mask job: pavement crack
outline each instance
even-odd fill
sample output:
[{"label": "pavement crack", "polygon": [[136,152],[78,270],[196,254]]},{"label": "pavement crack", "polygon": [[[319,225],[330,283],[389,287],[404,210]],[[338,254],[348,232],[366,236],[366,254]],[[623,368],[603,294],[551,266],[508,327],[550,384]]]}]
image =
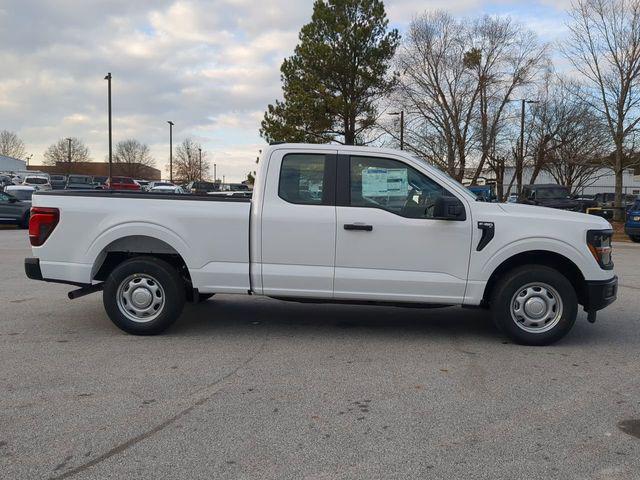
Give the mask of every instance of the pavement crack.
[{"label": "pavement crack", "polygon": [[[197,408],[213,398],[216,394],[220,392],[221,388],[215,388],[236,374],[248,365],[263,352],[268,340],[268,332],[255,353],[249,357],[234,369],[203,388],[195,392],[192,396],[204,393],[203,395],[186,408],[151,429],[144,432],[118,445],[101,455],[89,461],[59,475],[50,476],[48,480],[60,480],[72,477],[106,460],[123,452],[133,446],[147,439],[160,432],[180,419],[188,415]],[[57,470],[64,467],[70,458],[68,458],[55,469]]]}]

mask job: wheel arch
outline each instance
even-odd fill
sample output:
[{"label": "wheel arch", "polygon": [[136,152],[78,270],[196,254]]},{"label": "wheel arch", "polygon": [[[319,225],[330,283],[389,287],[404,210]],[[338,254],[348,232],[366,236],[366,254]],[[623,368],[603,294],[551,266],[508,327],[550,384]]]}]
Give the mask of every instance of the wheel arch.
[{"label": "wheel arch", "polygon": [[558,271],[566,277],[574,287],[579,303],[584,305],[587,298],[586,283],[584,275],[578,266],[570,259],[563,255],[556,252],[545,250],[531,250],[518,253],[506,259],[499,265],[495,268],[486,284],[482,299],[483,304],[488,304],[493,290],[496,286],[499,279],[507,272],[521,266],[530,264],[547,266]]},{"label": "wheel arch", "polygon": [[[145,235],[128,235],[114,240],[102,248],[100,252],[96,257],[92,267],[91,276],[92,280],[104,281],[117,266],[129,259],[140,256],[145,256],[158,258],[163,260],[175,267],[184,279],[187,285],[191,285],[191,279],[188,267],[184,258],[177,249],[165,241],[158,238],[152,237]],[[192,288],[187,288],[188,293]]]}]

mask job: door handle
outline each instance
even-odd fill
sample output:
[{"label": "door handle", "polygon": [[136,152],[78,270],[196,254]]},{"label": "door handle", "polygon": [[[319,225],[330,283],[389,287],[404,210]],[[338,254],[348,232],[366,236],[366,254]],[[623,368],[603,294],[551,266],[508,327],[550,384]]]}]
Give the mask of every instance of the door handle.
[{"label": "door handle", "polygon": [[355,223],[353,224],[344,224],[344,229],[347,230],[370,231],[374,230],[372,225],[361,224]]}]

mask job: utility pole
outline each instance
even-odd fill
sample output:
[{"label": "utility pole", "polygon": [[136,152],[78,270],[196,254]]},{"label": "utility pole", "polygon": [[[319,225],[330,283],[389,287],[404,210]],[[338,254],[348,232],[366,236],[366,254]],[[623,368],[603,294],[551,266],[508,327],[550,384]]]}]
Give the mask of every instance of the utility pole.
[{"label": "utility pole", "polygon": [[509,100],[509,102],[515,101],[519,101],[521,104],[520,127],[520,133],[518,149],[516,160],[516,167],[515,167],[517,195],[520,197],[522,191],[523,177],[524,153],[524,134],[525,112],[525,105],[530,104],[539,103],[539,101],[523,99],[517,100]]},{"label": "utility pole", "polygon": [[172,129],[174,125],[175,124],[171,121],[166,122],[169,124],[170,128],[170,182],[173,183],[173,179],[172,160]]},{"label": "utility pole", "polygon": [[104,77],[108,82],[108,144],[109,155],[108,174],[108,183],[111,187],[112,167],[112,113],[111,90],[111,84],[112,76],[110,72]]},{"label": "utility pole", "polygon": [[199,165],[200,179],[201,183],[203,181],[202,168],[202,148],[198,147],[199,153]]},{"label": "utility pole", "polygon": [[392,112],[388,114],[394,116],[399,116],[400,118],[400,149],[403,150],[404,148],[404,110],[399,111],[401,112]]},{"label": "utility pole", "polygon": [[72,138],[67,138],[68,144],[68,157],[67,174],[69,175],[71,172],[71,150]]},{"label": "utility pole", "polygon": [[213,164],[214,168],[214,183],[217,183],[217,167],[216,163]]}]

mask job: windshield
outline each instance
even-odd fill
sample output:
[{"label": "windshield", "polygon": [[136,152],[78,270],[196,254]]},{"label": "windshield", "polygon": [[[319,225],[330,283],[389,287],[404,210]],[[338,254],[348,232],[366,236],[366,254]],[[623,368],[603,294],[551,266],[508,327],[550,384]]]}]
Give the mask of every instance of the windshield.
[{"label": "windshield", "polygon": [[461,191],[470,199],[476,201],[478,200],[478,196],[476,195],[467,188],[444,171],[439,168],[432,165],[427,162],[423,159],[414,155],[410,156],[422,165],[423,165],[429,168],[434,168],[440,174],[446,177],[450,182],[454,183],[459,186]]},{"label": "windshield", "polygon": [[537,200],[538,199],[544,198],[549,199],[569,198],[571,196],[567,188],[561,187],[553,187],[551,188],[544,188],[535,190]]},{"label": "windshield", "polygon": [[34,177],[27,177],[24,183],[37,184],[39,185],[48,183],[48,180],[44,178]]},{"label": "windshield", "polygon": [[64,181],[65,179],[65,177],[63,176],[62,176],[55,175],[51,176],[51,179],[55,181]]},{"label": "windshield", "polygon": [[31,201],[34,190],[30,189],[26,190],[27,189],[23,190],[14,190],[10,192],[7,193],[9,193],[16,198],[23,201]]},{"label": "windshield", "polygon": [[172,187],[173,185],[172,183],[166,182],[154,182],[153,185],[155,187],[162,187],[167,186]]}]

